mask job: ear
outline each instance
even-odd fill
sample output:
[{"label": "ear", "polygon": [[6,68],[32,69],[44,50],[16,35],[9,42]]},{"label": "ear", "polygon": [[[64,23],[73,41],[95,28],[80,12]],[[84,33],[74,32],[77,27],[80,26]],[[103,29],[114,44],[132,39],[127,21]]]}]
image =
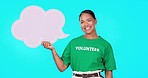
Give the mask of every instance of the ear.
[{"label": "ear", "polygon": [[95,26],[97,23],[97,19],[95,19]]}]

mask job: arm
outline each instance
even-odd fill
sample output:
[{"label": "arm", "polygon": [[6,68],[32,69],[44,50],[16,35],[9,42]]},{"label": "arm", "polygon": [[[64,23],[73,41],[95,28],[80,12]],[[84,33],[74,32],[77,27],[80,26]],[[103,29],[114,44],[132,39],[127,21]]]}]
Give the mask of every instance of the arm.
[{"label": "arm", "polygon": [[113,70],[117,69],[116,68],[116,65],[113,52],[111,45],[108,45],[106,49],[105,49],[103,62],[105,67],[105,74],[106,78],[113,78],[113,73],[112,75]]},{"label": "arm", "polygon": [[64,63],[63,61],[58,55],[56,51],[53,46],[52,46],[50,42],[44,41],[43,40],[42,44],[44,47],[45,48],[50,49],[52,52],[53,57],[57,67],[59,70],[59,71],[63,72],[67,67]]},{"label": "arm", "polygon": [[108,70],[104,72],[106,73],[105,74],[106,78],[113,78],[112,75],[112,70]]}]

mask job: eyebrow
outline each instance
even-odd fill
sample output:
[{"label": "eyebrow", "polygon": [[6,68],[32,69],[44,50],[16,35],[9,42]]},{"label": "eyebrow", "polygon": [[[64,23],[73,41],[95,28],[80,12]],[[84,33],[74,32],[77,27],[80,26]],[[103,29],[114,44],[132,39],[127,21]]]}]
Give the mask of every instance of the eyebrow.
[{"label": "eyebrow", "polygon": [[[87,18],[86,20],[93,19],[91,18]],[[85,20],[81,20],[79,21],[83,21]]]},{"label": "eyebrow", "polygon": [[88,18],[87,20],[88,20],[92,18]]}]

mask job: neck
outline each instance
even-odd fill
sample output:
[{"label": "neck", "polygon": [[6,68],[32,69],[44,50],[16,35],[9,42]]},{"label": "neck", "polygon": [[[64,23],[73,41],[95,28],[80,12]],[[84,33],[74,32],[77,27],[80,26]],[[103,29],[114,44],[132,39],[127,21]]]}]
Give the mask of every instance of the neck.
[{"label": "neck", "polygon": [[87,34],[87,32],[84,36],[85,38],[90,39],[94,39],[99,37],[96,33],[96,32],[92,33]]}]

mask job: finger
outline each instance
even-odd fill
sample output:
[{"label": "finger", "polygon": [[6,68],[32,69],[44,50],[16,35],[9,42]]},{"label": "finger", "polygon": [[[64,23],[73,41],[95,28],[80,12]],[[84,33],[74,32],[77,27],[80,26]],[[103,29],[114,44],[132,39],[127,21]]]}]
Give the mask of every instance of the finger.
[{"label": "finger", "polygon": [[43,45],[44,47],[46,42],[44,41],[43,41]]},{"label": "finger", "polygon": [[48,41],[46,42],[50,45],[52,44]]},{"label": "finger", "polygon": [[53,45],[50,43],[49,41],[49,45]]},{"label": "finger", "polygon": [[41,44],[44,44],[45,41],[42,41]]},{"label": "finger", "polygon": [[46,46],[47,42],[45,41],[44,40],[43,46]]},{"label": "finger", "polygon": [[47,48],[49,46],[49,42],[46,42],[45,45]]},{"label": "finger", "polygon": [[41,43],[43,46],[44,42],[44,41],[42,41]]},{"label": "finger", "polygon": [[49,41],[45,41],[46,44],[50,44],[50,42]]},{"label": "finger", "polygon": [[44,45],[46,48],[47,43],[45,41]]}]

